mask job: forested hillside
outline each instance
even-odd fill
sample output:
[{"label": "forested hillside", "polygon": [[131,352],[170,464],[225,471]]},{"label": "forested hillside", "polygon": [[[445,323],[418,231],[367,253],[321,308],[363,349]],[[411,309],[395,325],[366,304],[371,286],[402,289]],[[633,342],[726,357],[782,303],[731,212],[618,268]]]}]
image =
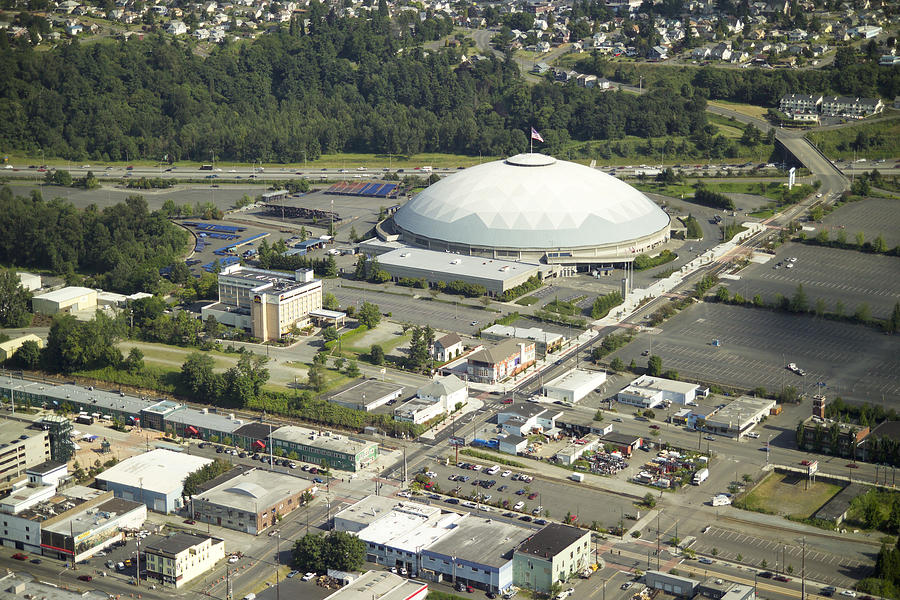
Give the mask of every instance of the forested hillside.
[{"label": "forested hillside", "polygon": [[173,224],[159,212],[150,213],[142,196],[129,196],[125,202],[100,210],[92,206],[85,210],[77,209],[63,198],[46,202],[36,197],[29,198],[14,196],[7,186],[0,190],[0,263],[45,270],[75,278],[75,272],[93,274],[93,285],[108,290],[126,293],[141,291],[153,292],[160,279],[158,270],[180,259],[180,253],[184,251],[189,238],[188,233]]},{"label": "forested hillside", "polygon": [[460,65],[457,50],[424,51],[410,44],[448,32],[450,25],[439,16],[418,24],[412,39],[397,37],[396,23],[377,13],[372,19],[336,18],[315,1],[307,14],[311,21],[306,30],[297,24],[254,41],[215,47],[206,59],[193,52],[190,42],[152,33],[143,40],[113,41],[82,45],[77,42],[46,52],[0,44],[0,123],[0,146],[78,160],[188,159],[207,162],[214,156],[223,160],[293,162],[316,158],[320,153],[346,151],[406,154],[436,151],[479,155],[507,155],[527,148],[526,128],[536,126],[548,142],[542,150],[553,153],[571,139],[577,140],[701,133],[705,120],[703,100],[683,97],[680,91],[662,89],[643,97],[541,83],[533,87],[524,82],[515,63],[493,58]]}]

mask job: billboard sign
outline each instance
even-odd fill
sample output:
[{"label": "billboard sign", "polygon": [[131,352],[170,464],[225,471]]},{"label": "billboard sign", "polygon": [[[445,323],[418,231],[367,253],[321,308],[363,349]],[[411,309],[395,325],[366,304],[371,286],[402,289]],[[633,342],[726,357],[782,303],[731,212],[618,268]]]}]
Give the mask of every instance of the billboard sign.
[{"label": "billboard sign", "polygon": [[808,466],[808,476],[811,476],[818,472],[818,461],[812,461]]}]

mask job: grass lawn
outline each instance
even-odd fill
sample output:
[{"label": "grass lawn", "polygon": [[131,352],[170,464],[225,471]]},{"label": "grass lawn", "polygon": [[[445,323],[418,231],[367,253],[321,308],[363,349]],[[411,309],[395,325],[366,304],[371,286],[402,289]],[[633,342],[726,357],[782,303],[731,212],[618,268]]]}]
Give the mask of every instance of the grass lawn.
[{"label": "grass lawn", "polygon": [[[900,116],[869,123],[864,122],[834,130],[807,133],[806,137],[812,141],[824,154],[833,159],[852,159],[858,157],[863,157],[869,159],[891,159],[900,156]],[[861,133],[866,140],[866,146],[862,148],[857,148],[856,141]],[[872,169],[879,165],[871,165]]]},{"label": "grass lawn", "polygon": [[768,110],[767,108],[748,104],[737,103],[721,100],[713,100],[708,101],[708,105],[732,110],[748,116],[765,119]]},{"label": "grass lawn", "polygon": [[764,209],[749,213],[749,217],[750,216],[763,219],[771,217],[775,214],[773,209]]},{"label": "grass lawn", "polygon": [[711,113],[707,115],[707,120],[718,128],[720,133],[725,137],[729,139],[740,139],[743,134],[743,127],[740,123],[718,115]]},{"label": "grass lawn", "polygon": [[762,509],[770,513],[800,519],[805,519],[810,517],[829,500],[843,488],[837,485],[818,481],[809,484],[809,489],[806,489],[806,478],[797,474],[788,474],[772,473],[758,486],[745,497],[744,502],[748,509]]},{"label": "grass lawn", "polygon": [[[647,139],[634,136],[627,136],[618,140],[569,141],[557,155],[559,158],[586,165],[595,159],[599,165],[622,166],[645,163],[651,165],[662,163],[668,164],[695,164],[708,162],[705,153],[695,150],[695,145],[685,136],[668,136],[652,138],[654,151],[648,152]],[[738,155],[734,157],[711,159],[713,163],[720,161],[730,163],[757,162],[770,155],[773,149],[771,145],[759,145],[752,149],[738,143],[736,147]],[[686,143],[688,151],[683,153],[671,150],[663,153],[662,148],[670,141],[677,147],[681,146],[682,142]],[[722,119],[722,125],[716,124],[719,128],[735,129],[727,119]],[[736,137],[740,137],[743,133],[741,129]]]},{"label": "grass lawn", "polygon": [[532,296],[526,296],[514,300],[515,304],[523,306],[529,306],[540,302],[539,298]]}]

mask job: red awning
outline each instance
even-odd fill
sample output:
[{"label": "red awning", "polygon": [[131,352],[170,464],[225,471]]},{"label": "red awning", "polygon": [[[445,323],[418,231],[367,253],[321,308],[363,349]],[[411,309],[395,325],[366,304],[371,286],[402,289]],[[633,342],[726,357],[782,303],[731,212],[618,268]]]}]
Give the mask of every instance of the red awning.
[{"label": "red awning", "polygon": [[256,440],[253,445],[255,448],[260,449],[265,449],[266,446],[264,442],[260,440]]},{"label": "red awning", "polygon": [[193,435],[197,435],[199,434],[199,430],[193,426],[188,426],[186,429],[187,432]]}]

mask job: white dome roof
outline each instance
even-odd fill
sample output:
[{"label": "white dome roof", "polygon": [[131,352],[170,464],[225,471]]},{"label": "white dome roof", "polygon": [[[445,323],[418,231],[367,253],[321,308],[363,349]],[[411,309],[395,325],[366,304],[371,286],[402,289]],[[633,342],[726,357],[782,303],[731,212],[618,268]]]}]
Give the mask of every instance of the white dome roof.
[{"label": "white dome roof", "polygon": [[669,225],[669,217],[660,208],[635,188],[601,171],[541,154],[520,154],[504,160],[482,164],[451,175],[433,184],[414,197],[394,215],[394,221],[402,229],[421,237],[474,246],[501,248],[570,248],[622,243],[658,232]]}]

